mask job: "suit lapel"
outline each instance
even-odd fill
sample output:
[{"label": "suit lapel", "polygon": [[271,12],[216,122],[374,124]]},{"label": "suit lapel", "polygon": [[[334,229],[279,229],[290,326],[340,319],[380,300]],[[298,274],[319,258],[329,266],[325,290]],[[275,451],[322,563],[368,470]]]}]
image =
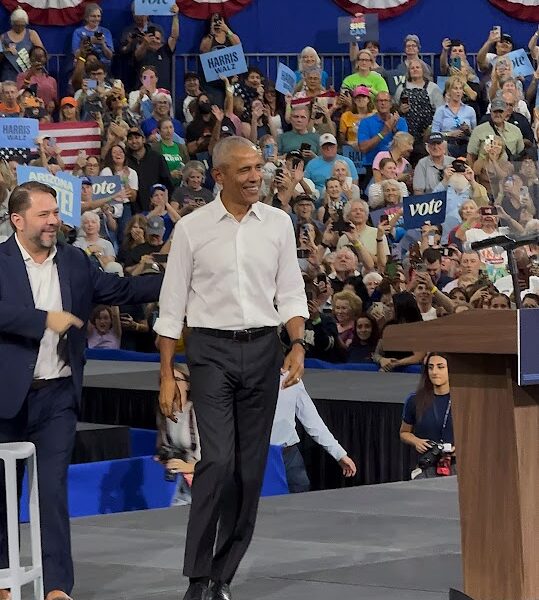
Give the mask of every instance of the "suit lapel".
[{"label": "suit lapel", "polygon": [[35,308],[33,296],[27,272],[26,266],[19,248],[15,239],[15,234],[13,234],[5,243],[8,250],[7,254],[11,257],[13,267],[11,275],[11,285],[19,290],[18,298],[24,306]]},{"label": "suit lapel", "polygon": [[57,253],[55,259],[57,267],[61,293],[63,310],[69,312],[72,310],[72,300],[70,280],[70,271],[69,266],[67,263],[68,260],[64,250],[63,244],[59,243],[57,245]]}]

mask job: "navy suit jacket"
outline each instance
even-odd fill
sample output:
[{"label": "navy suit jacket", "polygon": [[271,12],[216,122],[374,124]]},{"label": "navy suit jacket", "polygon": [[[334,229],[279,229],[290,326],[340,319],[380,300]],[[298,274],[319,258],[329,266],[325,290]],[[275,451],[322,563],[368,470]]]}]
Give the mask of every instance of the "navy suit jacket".
[{"label": "navy suit jacket", "polygon": [[[25,264],[13,234],[8,240],[0,245],[0,387],[0,418],[12,418],[20,411],[31,385],[40,343],[46,327],[46,311],[36,310]],[[63,309],[79,317],[85,325],[81,330],[73,327],[67,332],[68,354],[77,401],[81,396],[86,339],[86,323],[94,304],[116,305],[152,302],[158,300],[162,279],[162,275],[149,275],[141,277],[121,278],[116,275],[105,273],[96,268],[84,252],[72,246],[58,243],[55,259],[59,277]]]}]

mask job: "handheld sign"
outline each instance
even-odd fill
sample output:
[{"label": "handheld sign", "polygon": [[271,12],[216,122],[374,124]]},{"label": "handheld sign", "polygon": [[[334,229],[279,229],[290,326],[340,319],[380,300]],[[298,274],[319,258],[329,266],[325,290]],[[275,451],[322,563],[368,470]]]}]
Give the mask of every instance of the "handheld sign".
[{"label": "handheld sign", "polygon": [[98,200],[111,197],[121,191],[122,185],[121,180],[119,176],[97,176],[89,178],[92,184],[92,200]]},{"label": "handheld sign", "polygon": [[247,67],[243,50],[242,44],[232,46],[203,54],[200,54],[200,59],[204,73],[207,82],[218,80],[222,76],[230,77],[230,76],[244,73],[247,71]]},{"label": "handheld sign", "polygon": [[290,94],[292,95],[294,92],[296,84],[296,79],[294,71],[286,65],[282,63],[279,63],[276,80],[275,87],[277,91],[285,95]]},{"label": "handheld sign", "polygon": [[445,87],[446,83],[449,78],[448,76],[438,76],[436,80],[436,83],[442,92],[443,93],[445,93]]},{"label": "handheld sign", "polygon": [[[380,222],[380,218],[384,215],[386,215],[390,218],[396,213],[403,209],[403,204],[399,204],[395,206],[388,206],[368,212],[374,227],[378,227]],[[402,217],[397,221],[397,225],[402,225]]]},{"label": "handheld sign", "polygon": [[57,196],[57,201],[62,221],[68,225],[75,227],[80,226],[81,208],[81,179],[60,172],[55,177],[46,168],[23,166],[19,165],[17,168],[17,183],[20,184],[30,181],[37,181],[46,184],[55,189]]},{"label": "handheld sign", "polygon": [[353,162],[359,175],[367,173],[363,161],[363,154],[359,150],[355,150],[352,146],[348,145],[344,145],[342,148],[342,155],[344,156]]},{"label": "handheld sign", "polygon": [[447,192],[440,192],[428,194],[405,197],[403,198],[404,222],[405,229],[415,229],[420,228],[427,220],[433,225],[441,224],[445,221],[447,200]]},{"label": "handheld sign", "polygon": [[[534,73],[534,69],[531,63],[529,58],[524,49],[518,49],[510,52],[502,57],[511,60],[513,71],[513,76],[517,77],[518,76],[526,77]],[[494,66],[498,59],[497,59],[492,62]]]},{"label": "handheld sign", "polygon": [[388,86],[389,91],[391,95],[394,95],[397,89],[400,84],[405,84],[406,80],[406,75],[397,69],[393,70],[386,71],[386,79]]},{"label": "handheld sign", "polygon": [[4,148],[19,149],[23,149],[35,147],[35,140],[39,134],[39,120],[31,118],[18,118],[5,117],[0,119],[0,147]]},{"label": "handheld sign", "polygon": [[342,44],[347,44],[351,42],[359,42],[366,39],[378,41],[379,35],[378,15],[373,13],[367,14],[359,14],[353,17],[338,17],[338,42]]},{"label": "handheld sign", "polygon": [[140,16],[171,16],[171,7],[175,4],[176,0],[135,0],[134,5],[133,14]]}]

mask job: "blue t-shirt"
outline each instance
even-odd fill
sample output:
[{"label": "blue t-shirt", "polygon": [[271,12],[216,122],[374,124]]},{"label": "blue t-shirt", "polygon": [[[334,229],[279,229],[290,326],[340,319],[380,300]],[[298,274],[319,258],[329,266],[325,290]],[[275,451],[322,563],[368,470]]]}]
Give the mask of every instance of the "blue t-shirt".
[{"label": "blue t-shirt", "polygon": [[450,394],[438,395],[433,395],[433,402],[429,408],[424,411],[419,422],[416,422],[416,413],[415,394],[411,394],[406,400],[404,406],[402,420],[406,423],[414,427],[413,434],[422,439],[427,439],[436,442],[450,443],[454,445],[454,439],[451,408],[449,411],[445,429],[443,429],[443,424],[450,398]]},{"label": "blue t-shirt", "polygon": [[[100,26],[94,31],[88,29],[83,25],[74,30],[72,37],[72,53],[74,54],[80,48],[81,42],[84,37],[95,37],[96,32],[102,33],[106,42],[106,44],[110,50],[114,51],[114,45],[111,32],[107,28]],[[112,61],[105,56],[101,44],[95,44],[91,46],[93,50],[97,54],[99,59],[105,66],[109,66]]]},{"label": "blue t-shirt", "polygon": [[[380,117],[376,114],[361,120],[358,129],[358,143],[369,140],[381,132],[384,127],[384,122]],[[384,151],[388,151],[391,143],[393,139],[394,133],[390,132],[372,149],[368,152],[364,154],[363,163],[366,165],[372,166],[374,158],[378,152]],[[401,131],[408,132],[408,126],[406,121],[403,117],[399,117],[396,126],[396,131]]]},{"label": "blue t-shirt", "polygon": [[337,160],[343,161],[348,165],[352,179],[357,181],[358,175],[357,170],[353,162],[348,158],[341,155],[337,154],[332,161],[326,161],[323,157],[319,156],[309,161],[305,170],[305,177],[312,180],[318,191],[322,193],[325,186],[326,180],[332,176],[334,165]]}]

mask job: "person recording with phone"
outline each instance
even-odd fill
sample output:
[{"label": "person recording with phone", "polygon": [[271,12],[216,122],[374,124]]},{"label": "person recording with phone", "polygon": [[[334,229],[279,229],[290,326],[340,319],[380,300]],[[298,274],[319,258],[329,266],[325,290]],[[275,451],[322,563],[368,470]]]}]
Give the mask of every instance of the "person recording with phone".
[{"label": "person recording with phone", "polygon": [[400,438],[402,442],[414,448],[418,456],[418,465],[411,474],[413,479],[421,479],[452,475],[456,475],[456,464],[448,366],[447,355],[436,352],[432,352],[427,355],[417,391],[408,397],[405,402],[400,430]]},{"label": "person recording with phone", "polygon": [[99,60],[110,67],[114,52],[114,46],[111,31],[101,25],[102,17],[102,8],[96,3],[86,3],[83,20],[83,25],[74,30],[72,37],[72,54],[75,56],[84,43],[88,43],[89,47],[96,53]]}]

